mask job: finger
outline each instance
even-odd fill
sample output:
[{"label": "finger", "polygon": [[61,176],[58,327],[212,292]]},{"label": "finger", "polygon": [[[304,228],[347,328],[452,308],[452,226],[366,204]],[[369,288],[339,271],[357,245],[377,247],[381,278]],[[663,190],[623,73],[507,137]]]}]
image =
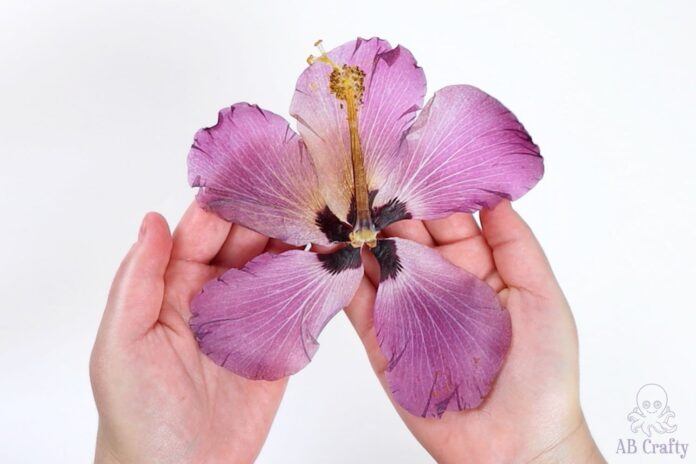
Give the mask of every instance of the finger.
[{"label": "finger", "polygon": [[485,281],[498,293],[506,286],[496,271],[491,251],[473,215],[462,213],[456,213],[446,218],[438,220],[424,221],[426,227],[437,244],[437,248],[449,261]]},{"label": "finger", "polygon": [[365,276],[370,282],[376,289],[380,280],[381,271],[380,266],[374,254],[366,249],[362,249],[361,255],[364,271]]},{"label": "finger", "polygon": [[269,239],[264,251],[269,252],[275,254],[280,254],[286,251],[303,249],[303,247],[290,245],[279,240],[275,239]]},{"label": "finger", "polygon": [[386,372],[389,362],[381,350],[377,338],[373,320],[373,309],[376,296],[376,289],[367,277],[363,279],[355,296],[345,311],[351,323],[354,327],[363,344],[370,363],[380,383],[384,389],[392,403],[399,413],[407,417],[411,417],[394,399],[390,388],[386,378]]},{"label": "finger", "polygon": [[485,280],[495,271],[495,267],[491,251],[483,236],[478,235],[461,241],[437,247],[437,250],[449,261],[459,267],[474,275],[481,280]]},{"label": "finger", "polygon": [[513,210],[509,201],[502,201],[494,210],[482,210],[481,214],[482,230],[484,236],[492,250],[496,268],[500,276],[507,286],[527,290],[535,294],[544,296],[549,295],[552,290],[557,287],[556,281],[543,251],[530,228],[517,213]]},{"label": "finger", "polygon": [[435,242],[421,220],[402,220],[390,225],[384,229],[384,234],[388,237],[399,237],[409,239],[419,243],[423,245],[431,247],[435,245]]},{"label": "finger", "polygon": [[185,212],[174,233],[172,259],[196,262],[203,264],[207,264],[218,254],[230,231],[231,224],[212,213],[204,210],[194,201]]},{"label": "finger", "polygon": [[221,267],[225,269],[234,268],[241,268],[250,260],[263,252],[268,242],[268,237],[235,223],[231,228],[219,252],[212,261],[213,265]]},{"label": "finger", "polygon": [[425,227],[437,245],[447,245],[471,238],[481,234],[480,228],[471,214],[459,213],[455,213],[446,218],[437,220],[424,221]]},{"label": "finger", "polygon": [[166,220],[158,213],[148,213],[143,220],[138,241],[132,248],[122,263],[113,282],[102,324],[105,328],[120,336],[135,339],[147,333],[158,319],[164,294],[164,275],[171,256],[172,240]]},{"label": "finger", "polygon": [[453,264],[471,273],[480,279],[487,280],[494,273],[495,268],[490,248],[485,240],[475,219],[471,214],[455,213],[444,219],[424,221],[425,226],[438,246],[438,251]]},{"label": "finger", "polygon": [[374,286],[366,276],[361,283],[351,303],[346,307],[345,312],[360,338],[364,346],[374,370],[379,374],[385,370],[387,365],[387,361],[381,351],[376,337],[373,320],[373,309],[376,296],[376,290]]}]

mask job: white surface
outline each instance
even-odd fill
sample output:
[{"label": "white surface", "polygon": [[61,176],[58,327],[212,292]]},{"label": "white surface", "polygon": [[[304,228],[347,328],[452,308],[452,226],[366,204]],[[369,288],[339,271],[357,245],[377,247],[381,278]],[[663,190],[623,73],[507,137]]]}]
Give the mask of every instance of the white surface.
[{"label": "white surface", "polygon": [[[694,349],[695,306],[693,300],[696,253],[694,226],[696,158],[696,11],[693,2],[443,2],[307,2],[291,7],[292,2],[64,1],[5,0],[0,8],[1,265],[0,373],[0,461],[9,463],[88,462],[92,457],[96,420],[87,373],[88,357],[113,271],[134,238],[143,213],[158,209],[174,224],[194,195],[186,183],[185,158],[196,128],[214,123],[217,109],[240,100],[250,101],[286,116],[295,82],[317,37],[330,48],[354,37],[378,35],[410,48],[426,71],[430,93],[446,84],[470,83],[481,87],[509,106],[525,124],[545,154],[547,175],[537,188],[517,205],[544,245],[575,312],[581,343],[582,400],[589,424],[603,452],[613,462],[666,462],[680,459],[615,455],[618,437],[632,437],[626,418],[639,386],[654,381],[666,387],[679,429],[675,436],[690,443],[696,457],[696,415]],[[315,362],[293,378],[259,463],[429,462],[430,458],[404,428],[370,371],[363,350],[343,314],[326,327]]]}]

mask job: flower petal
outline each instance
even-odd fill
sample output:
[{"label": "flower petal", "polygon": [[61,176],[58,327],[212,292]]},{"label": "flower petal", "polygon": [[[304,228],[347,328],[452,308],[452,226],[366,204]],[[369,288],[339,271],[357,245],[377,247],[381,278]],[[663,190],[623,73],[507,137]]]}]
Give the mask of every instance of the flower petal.
[{"label": "flower petal", "polygon": [[[446,217],[454,212],[474,212],[484,207],[491,208],[503,198],[517,199],[533,187],[543,175],[543,160],[536,145],[517,118],[498,101],[475,87],[459,85],[446,87],[435,93],[409,131],[398,156],[385,157],[385,171],[391,173],[379,190],[374,202],[377,211],[391,203],[391,209],[399,207],[406,216],[391,218],[392,221],[409,217],[420,219],[434,219]],[[383,227],[388,220],[376,220]]]},{"label": "flower petal", "polygon": [[217,279],[209,282],[191,304],[192,316],[190,324],[203,351],[216,363],[240,375],[253,379],[274,380],[297,372],[309,362],[318,348],[317,338],[326,323],[352,299],[363,275],[359,249],[351,248],[342,249],[332,254],[323,255],[297,250],[291,250],[279,255],[267,253],[255,258],[243,270],[231,269]]},{"label": "flower petal", "polygon": [[496,293],[486,283],[448,262],[436,251],[407,240],[395,238],[380,241],[375,253],[382,269],[381,279],[375,303],[374,318],[379,344],[388,361],[386,377],[394,397],[399,404],[414,415],[440,417],[446,410],[459,411],[476,407],[488,393],[510,345],[511,327],[509,313],[499,305]]},{"label": "flower petal", "polygon": [[[390,155],[397,150],[404,131],[411,123],[417,111],[422,105],[425,92],[425,76],[408,50],[400,46],[393,48],[386,41],[376,38],[367,40],[358,38],[331,51],[327,55],[338,65],[357,65],[365,72],[363,101],[358,114],[360,139],[370,188],[376,188],[388,173],[381,168],[380,157]],[[298,121],[298,129],[306,143],[319,173],[322,192],[330,207],[341,220],[346,220],[353,190],[350,145],[346,111],[329,89],[329,77],[333,69],[325,63],[315,62],[302,73],[298,80],[290,111]]]},{"label": "flower petal", "polygon": [[303,143],[282,117],[253,105],[239,103],[219,112],[216,126],[198,131],[188,157],[189,181],[193,187],[200,187],[197,198],[200,204],[214,211],[226,220],[240,224],[268,236],[296,245],[311,243],[326,244],[330,241],[317,224],[317,217],[326,206],[318,188],[317,177]]}]

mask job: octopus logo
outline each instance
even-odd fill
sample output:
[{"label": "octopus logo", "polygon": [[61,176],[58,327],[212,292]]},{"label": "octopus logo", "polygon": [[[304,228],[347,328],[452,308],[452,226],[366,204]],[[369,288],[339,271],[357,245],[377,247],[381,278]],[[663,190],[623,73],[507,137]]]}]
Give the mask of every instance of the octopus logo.
[{"label": "octopus logo", "polygon": [[640,388],[636,396],[636,402],[637,406],[632,412],[628,414],[627,418],[631,423],[631,431],[636,433],[640,430],[650,438],[653,432],[659,434],[668,433],[672,433],[676,431],[677,425],[671,424],[670,420],[675,417],[675,413],[669,409],[667,393],[664,388],[657,384],[646,384]]}]

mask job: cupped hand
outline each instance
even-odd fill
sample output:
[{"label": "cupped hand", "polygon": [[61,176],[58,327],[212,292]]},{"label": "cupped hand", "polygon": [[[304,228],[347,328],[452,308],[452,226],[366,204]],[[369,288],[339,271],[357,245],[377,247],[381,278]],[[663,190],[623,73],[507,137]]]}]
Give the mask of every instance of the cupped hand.
[{"label": "cupped hand", "polygon": [[[386,234],[408,238],[437,249],[453,263],[483,279],[497,291],[501,302],[510,311],[513,333],[509,353],[490,394],[477,409],[461,412],[446,412],[441,419],[414,417],[391,400],[412,433],[439,463],[604,462],[589,432],[580,407],[578,387],[578,346],[576,329],[570,308],[533,233],[506,200],[494,209],[480,212],[482,230],[471,215],[459,214],[437,221],[404,221],[389,227]],[[366,277],[347,312],[363,342],[372,365],[387,393],[390,389],[385,378],[386,360],[379,349],[372,320],[372,310],[380,274],[376,263],[367,262]]]},{"label": "cupped hand", "polygon": [[208,281],[231,267],[239,267],[267,248],[268,239],[246,229],[228,223],[194,204],[189,208],[172,237],[162,216],[151,213],[144,218],[138,240],[123,262],[115,278],[93,350],[90,365],[91,380],[99,415],[96,462],[146,463],[219,462],[252,462],[263,444],[285,388],[286,379],[273,382],[253,381],[237,376],[213,363],[200,350],[188,325],[190,299]]}]

